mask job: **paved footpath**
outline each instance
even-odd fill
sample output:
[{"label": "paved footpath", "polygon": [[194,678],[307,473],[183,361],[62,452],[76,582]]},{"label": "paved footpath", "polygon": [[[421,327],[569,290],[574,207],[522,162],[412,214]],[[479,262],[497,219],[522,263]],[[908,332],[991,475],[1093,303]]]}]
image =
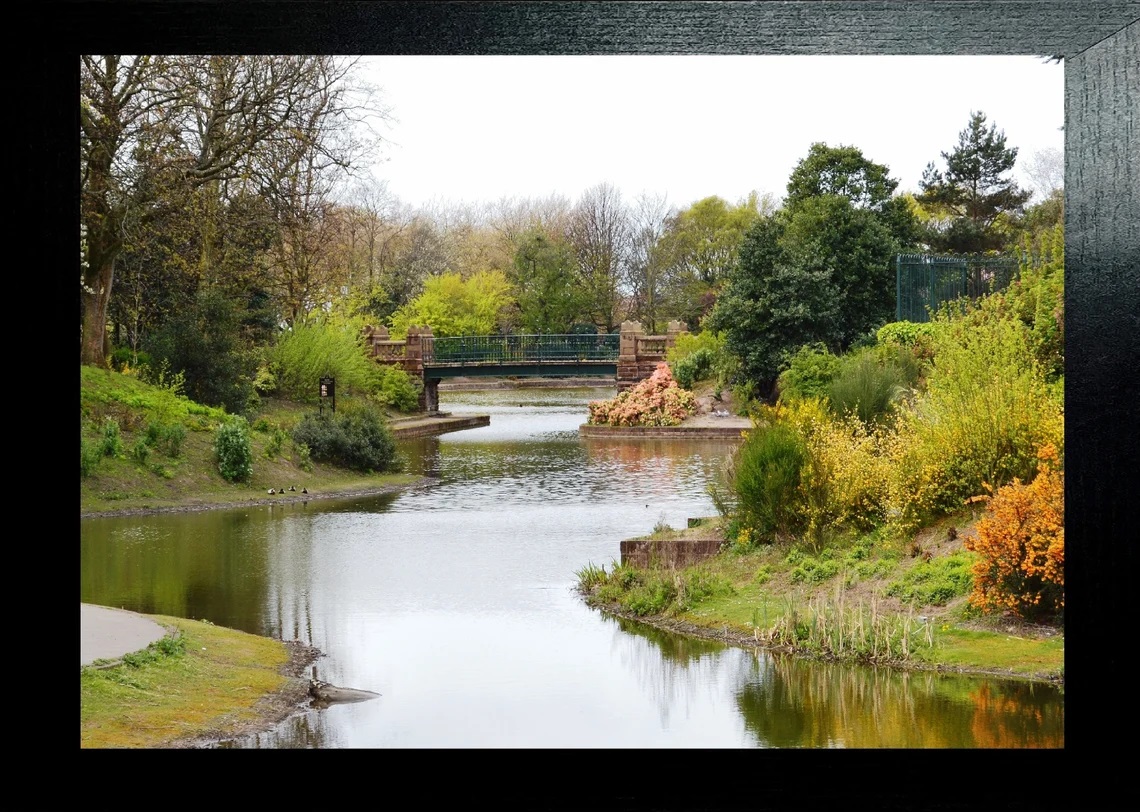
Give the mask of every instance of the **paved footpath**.
[{"label": "paved footpath", "polygon": [[80,641],[81,667],[89,665],[98,660],[116,660],[127,654],[145,649],[149,644],[165,637],[166,629],[148,617],[133,612],[102,606],[80,603]]}]

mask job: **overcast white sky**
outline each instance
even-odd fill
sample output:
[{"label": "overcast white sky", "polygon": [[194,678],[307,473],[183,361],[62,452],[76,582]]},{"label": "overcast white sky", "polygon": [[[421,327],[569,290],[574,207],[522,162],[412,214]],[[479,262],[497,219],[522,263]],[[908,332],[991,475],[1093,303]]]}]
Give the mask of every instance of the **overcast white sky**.
[{"label": "overcast white sky", "polygon": [[790,172],[814,141],[859,147],[867,158],[887,165],[902,190],[916,191],[925,165],[953,147],[972,110],[982,110],[1019,150],[1019,166],[1041,149],[1063,149],[1063,66],[1034,57],[922,56],[384,56],[363,58],[367,78],[377,85],[394,121],[379,130],[388,142],[375,173],[402,202],[416,206],[433,202],[480,203],[507,197],[543,197],[558,192],[574,201],[583,190],[604,180],[616,186],[628,201],[643,192],[665,194],[670,204],[681,208],[712,194],[736,203],[753,190],[782,196]]}]

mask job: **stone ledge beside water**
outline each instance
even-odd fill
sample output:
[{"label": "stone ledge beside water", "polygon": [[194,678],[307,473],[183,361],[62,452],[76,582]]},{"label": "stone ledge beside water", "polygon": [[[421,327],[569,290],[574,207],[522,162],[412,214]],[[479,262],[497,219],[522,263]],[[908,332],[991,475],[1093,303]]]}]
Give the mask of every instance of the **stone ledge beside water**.
[{"label": "stone ledge beside water", "polygon": [[725,439],[742,440],[742,432],[748,430],[749,425],[699,426],[647,427],[633,427],[583,424],[579,428],[580,436],[590,438],[623,439]]},{"label": "stone ledge beside water", "polygon": [[394,438],[398,440],[424,436],[428,436],[467,429],[488,426],[490,422],[490,415],[468,415],[470,416],[454,417],[446,416],[398,421],[390,425],[390,430]]}]

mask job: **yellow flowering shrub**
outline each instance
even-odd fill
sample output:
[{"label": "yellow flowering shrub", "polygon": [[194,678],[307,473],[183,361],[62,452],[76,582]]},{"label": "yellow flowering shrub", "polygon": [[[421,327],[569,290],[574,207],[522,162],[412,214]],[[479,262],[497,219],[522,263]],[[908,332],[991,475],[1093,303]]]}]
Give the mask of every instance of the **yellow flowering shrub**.
[{"label": "yellow flowering shrub", "polygon": [[982,492],[984,482],[997,487],[1016,479],[1029,480],[1037,470],[1036,450],[1048,444],[1058,449],[1063,447],[1063,414],[1061,402],[1052,396],[1032,354],[1025,325],[987,305],[946,319],[936,336],[936,354],[925,392],[909,407],[901,411],[893,438],[885,445],[892,468],[888,489],[889,516],[905,530],[914,529],[929,518],[961,509],[969,498]]},{"label": "yellow flowering shrub", "polygon": [[869,427],[855,417],[834,417],[821,400],[796,400],[779,408],[779,418],[803,438],[807,453],[800,484],[805,509],[808,540],[817,548],[849,527],[864,532],[883,522],[890,465],[882,450],[884,430]]}]

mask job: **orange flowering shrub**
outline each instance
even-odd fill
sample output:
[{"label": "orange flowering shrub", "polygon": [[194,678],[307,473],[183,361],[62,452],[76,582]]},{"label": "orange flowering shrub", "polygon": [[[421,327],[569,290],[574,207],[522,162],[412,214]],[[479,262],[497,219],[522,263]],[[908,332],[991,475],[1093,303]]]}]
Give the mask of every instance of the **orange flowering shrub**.
[{"label": "orange flowering shrub", "polygon": [[589,414],[588,423],[592,425],[633,426],[678,426],[686,417],[695,413],[695,397],[691,391],[681,388],[672,375],[667,363],[659,363],[651,376],[611,400],[601,401],[591,401],[588,405]]},{"label": "orange flowering shrub", "polygon": [[1041,461],[1039,472],[1030,484],[1024,485],[1017,478],[988,498],[987,513],[977,524],[977,537],[965,541],[966,548],[981,555],[974,567],[974,588],[970,598],[970,603],[986,612],[1010,610],[1020,618],[1030,619],[1062,611],[1064,606],[1064,516],[1063,473],[1051,469],[1057,458],[1056,448],[1047,444],[1038,455]]}]

